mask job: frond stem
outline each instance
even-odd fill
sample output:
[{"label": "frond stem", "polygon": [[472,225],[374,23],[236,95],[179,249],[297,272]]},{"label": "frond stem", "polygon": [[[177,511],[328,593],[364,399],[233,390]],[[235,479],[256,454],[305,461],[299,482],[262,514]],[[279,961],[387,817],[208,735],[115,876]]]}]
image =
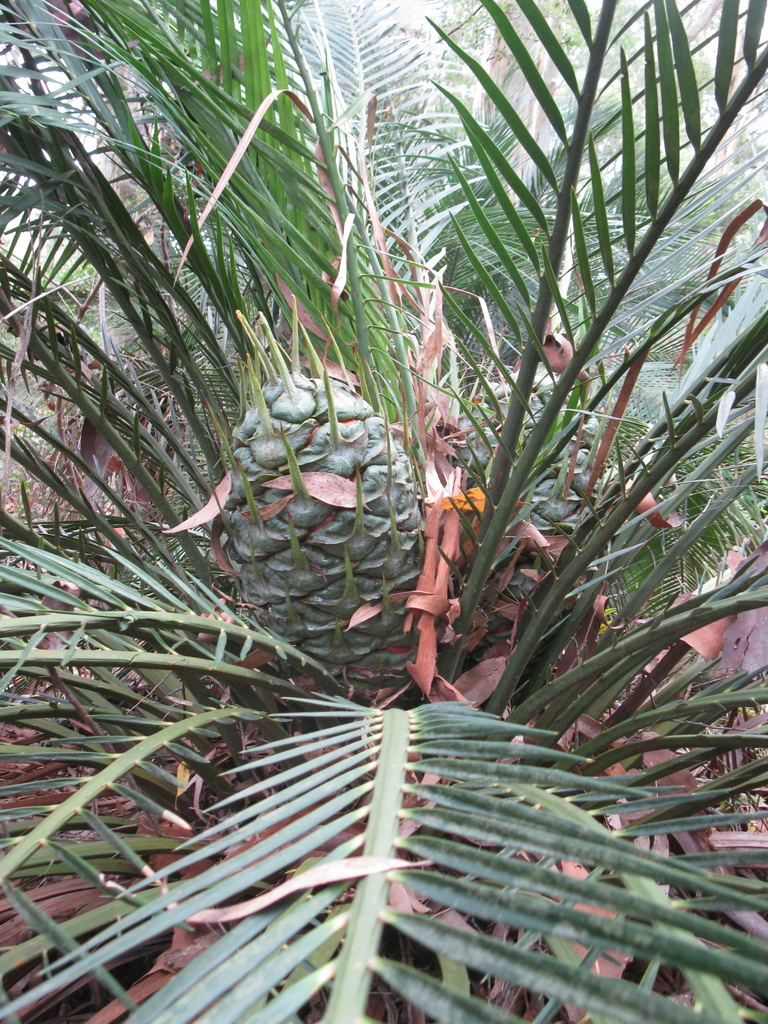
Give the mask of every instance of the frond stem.
[{"label": "frond stem", "polygon": [[[665,202],[656,221],[651,223],[637,248],[560,378],[531,433],[511,476],[507,469],[507,482],[499,501],[494,503],[493,514],[479,546],[464,591],[461,615],[454,626],[460,638],[441,668],[441,674],[450,679],[455,673],[463,655],[463,640],[481,599],[484,586],[517,503],[526,485],[537,458],[579,374],[589,361],[595,346],[609,325],[614,314],[640,272],[651,252],[753,92],[768,70],[768,46],[760,59],[735,92],[730,105],[710,131],[700,151],[696,154]],[[501,713],[516,686],[510,675],[500,683],[487,708],[491,713]],[[537,619],[537,630],[546,628],[542,617]]]},{"label": "frond stem", "polygon": [[[673,472],[683,456],[701,440],[714,430],[718,407],[714,407],[671,447],[663,453],[649,471],[641,473],[623,500],[612,509],[599,530],[591,534],[582,548],[576,552],[574,543],[564,550],[563,568],[537,608],[535,621],[529,620],[527,627],[521,630],[521,639],[509,661],[488,706],[492,713],[500,714],[510,699],[538,645],[571,589],[625,521],[633,515],[641,499]],[[745,381],[737,390],[738,399],[742,401],[754,386],[751,381]]]},{"label": "frond stem", "polygon": [[[524,481],[515,487],[516,492],[510,502],[508,496],[512,453],[516,451],[539,361],[539,349],[544,337],[553,301],[553,292],[546,275],[542,274],[532,321],[533,332],[539,344],[529,341],[523,351],[517,379],[518,394],[512,398],[502,430],[489,486],[491,498],[482,521],[479,536],[480,541],[462,600],[462,612],[455,628],[460,637],[466,633],[477,608],[485,581],[493,563],[496,545],[482,543],[488,533],[496,533],[491,526],[505,516],[497,507],[503,495],[505,507],[514,508],[524,485]],[[571,196],[578,180],[602,67],[608,46],[617,0],[610,0],[603,5],[587,68],[557,205],[556,214],[547,252],[555,276],[559,275],[566,249],[571,217]],[[463,646],[460,639],[449,652],[440,671],[445,677],[452,678],[462,658]]]},{"label": "frond stem", "polygon": [[[384,872],[365,877],[359,884],[348,914],[349,920],[343,947],[336,966],[336,980],[321,1024],[358,1024],[363,1018],[373,977],[368,964],[378,952],[383,925],[378,916],[388,905],[389,883]],[[399,830],[399,817],[410,736],[410,715],[401,709],[390,709],[383,714],[383,729],[372,800],[367,824],[364,856],[392,856],[393,846]]]}]

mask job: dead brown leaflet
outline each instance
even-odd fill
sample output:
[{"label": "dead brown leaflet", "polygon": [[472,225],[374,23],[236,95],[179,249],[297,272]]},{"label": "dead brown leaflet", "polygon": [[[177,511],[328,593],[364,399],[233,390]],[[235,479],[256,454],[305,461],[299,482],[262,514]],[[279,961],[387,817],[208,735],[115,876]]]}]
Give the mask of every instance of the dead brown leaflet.
[{"label": "dead brown leaflet", "polygon": [[[742,275],[726,284],[698,324],[696,322],[702,304],[697,305],[691,314],[680,351],[674,365],[680,367],[681,374],[686,356],[692,345],[731,296],[743,278]],[[717,246],[714,258],[707,275],[707,281],[713,280],[721,265],[725,252],[735,236],[748,221],[761,211],[768,214],[768,207],[761,200],[755,200],[742,210],[727,226]],[[768,242],[768,216],[755,242],[754,248],[758,248]]]},{"label": "dead brown leaflet", "polygon": [[[312,115],[301,99],[293,91],[282,89],[274,89],[266,96],[255,112],[227,164],[198,220],[198,230],[201,230],[205,222],[212,211],[246,153],[266,113],[279,96],[286,95],[303,114],[311,121]],[[174,279],[175,285],[194,241],[194,234],[191,234],[184,248]]]},{"label": "dead brown leaflet", "polygon": [[[425,549],[422,571],[414,594],[405,601],[408,612],[403,631],[408,632],[414,623],[419,633],[416,660],[407,664],[407,669],[423,693],[431,699],[448,700],[464,699],[456,689],[437,675],[437,658],[438,638],[436,617],[445,618],[449,625],[459,616],[458,600],[449,597],[450,575],[450,563],[454,562],[459,552],[461,526],[458,512],[454,508],[447,511],[437,500],[428,512],[424,533]],[[432,688],[440,681],[434,694]]]}]

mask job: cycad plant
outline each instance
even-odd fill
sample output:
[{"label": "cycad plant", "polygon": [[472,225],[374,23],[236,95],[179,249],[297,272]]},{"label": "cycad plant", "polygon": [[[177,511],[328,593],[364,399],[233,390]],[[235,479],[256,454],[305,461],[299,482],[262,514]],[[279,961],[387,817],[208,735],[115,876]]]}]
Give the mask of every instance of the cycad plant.
[{"label": "cycad plant", "polygon": [[[765,209],[749,191],[750,148],[759,142],[768,49],[761,44],[764,3],[726,0],[708,37],[691,46],[686,29],[698,12],[656,0],[621,23],[610,0],[595,11],[569,0],[572,46],[566,50],[531,0],[518,5],[560,76],[553,93],[502,8],[483,3],[559,141],[547,154],[483,66],[442,35],[485,93],[491,128],[454,94],[453,162],[385,110],[385,153],[449,168],[452,181],[423,208],[391,200],[404,176],[376,151],[376,105],[367,91],[343,106],[354,62],[320,2],[310,15],[280,0],[89,1],[77,6],[3,0],[2,232],[3,399],[2,583],[3,899],[0,910],[3,1017],[11,1022],[469,1022],[768,1021],[764,685],[759,638],[768,597],[762,541],[764,438],[768,390],[768,304],[761,276]],[[462,289],[419,241],[447,241]],[[726,181],[719,206],[712,168]],[[655,391],[641,384],[658,362]],[[708,259],[692,267],[688,243]]]}]

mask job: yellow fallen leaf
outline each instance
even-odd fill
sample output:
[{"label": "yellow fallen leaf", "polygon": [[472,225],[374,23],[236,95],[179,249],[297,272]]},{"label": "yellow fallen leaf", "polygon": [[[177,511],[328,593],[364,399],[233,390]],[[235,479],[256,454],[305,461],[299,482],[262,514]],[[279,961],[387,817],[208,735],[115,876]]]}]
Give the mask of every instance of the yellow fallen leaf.
[{"label": "yellow fallen leaf", "polygon": [[442,509],[447,511],[456,508],[462,511],[483,513],[486,501],[486,495],[483,489],[479,487],[475,487],[466,492],[443,499],[442,505]]},{"label": "yellow fallen leaf", "polygon": [[176,795],[177,797],[184,793],[190,781],[191,773],[188,767],[184,763],[180,763],[177,768],[176,776],[178,784]]}]

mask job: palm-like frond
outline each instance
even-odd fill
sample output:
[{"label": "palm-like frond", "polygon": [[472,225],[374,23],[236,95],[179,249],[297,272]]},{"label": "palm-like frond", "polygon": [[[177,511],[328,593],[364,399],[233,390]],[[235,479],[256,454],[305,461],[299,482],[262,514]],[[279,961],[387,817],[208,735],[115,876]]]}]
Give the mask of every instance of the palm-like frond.
[{"label": "palm-like frond", "polygon": [[[77,543],[95,555],[103,533],[129,563],[139,551],[150,566],[164,564],[183,576],[186,562],[203,585],[210,582],[207,536],[162,536],[159,527],[177,525],[222,476],[226,443],[240,410],[237,362],[247,350],[237,311],[278,319],[296,297],[302,320],[322,334],[335,319],[334,338],[354,365],[350,347],[368,353],[368,323],[380,358],[379,376],[393,385],[383,396],[399,414],[401,403],[393,357],[403,355],[408,324],[376,304],[378,284],[355,281],[353,302],[342,298],[337,318],[330,299],[340,243],[320,176],[312,120],[283,96],[238,164],[203,233],[196,226],[200,207],[225,169],[249,118],[237,77],[216,82],[200,70],[210,58],[186,45],[194,14],[175,11],[161,33],[150,7],[95,8],[88,14],[100,31],[91,40],[113,63],[94,67],[50,15],[35,7],[6,9],[5,40],[24,47],[18,76],[7,79],[3,226],[13,225],[13,242],[1,269],[6,321],[21,343],[17,384],[9,379],[9,394],[22,432],[6,439],[9,454],[32,479],[40,479],[88,529],[45,525],[56,546]],[[89,286],[98,289],[101,314],[87,324],[62,289],[69,266],[90,271]],[[288,63],[273,67],[276,87],[301,89],[300,74],[276,21],[273,25],[275,54],[285,45]],[[17,399],[22,379],[57,408],[60,417],[41,417]],[[68,408],[84,418],[81,436],[73,442],[60,427]],[[399,354],[386,346],[380,326],[400,322]],[[60,479],[47,463],[51,449],[70,464],[68,475]],[[192,235],[188,262],[176,281],[173,268]],[[40,98],[43,116],[26,119],[31,93]],[[126,179],[108,180],[103,162],[106,154]],[[36,527],[8,522],[6,527],[25,540]],[[249,61],[259,61],[236,31],[235,38]],[[12,342],[2,349],[11,366],[17,354]],[[144,228],[135,223],[131,207],[141,205]],[[67,100],[66,114],[47,100]],[[363,308],[367,309],[364,332],[358,322]],[[364,238],[361,253],[373,253]],[[81,25],[79,38],[92,38]]]},{"label": "palm-like frond", "polygon": [[[19,675],[47,680],[48,668],[87,667],[102,681],[98,688],[108,691],[114,684],[124,700],[134,703],[137,685],[166,696],[189,688],[195,702],[207,704],[212,664],[222,671],[221,689],[245,687],[258,708],[272,709],[274,691],[291,692],[294,688],[258,665],[284,661],[293,664],[299,673],[310,671],[323,681],[324,688],[338,688],[320,665],[279,639],[231,616],[222,598],[197,581],[191,582],[154,566],[154,572],[142,570],[139,557],[129,561],[112,551],[107,572],[85,560],[79,561],[47,544],[36,547],[4,540],[4,561],[0,569],[3,586],[3,644],[4,688]],[[69,675],[69,685],[77,689],[91,684]],[[120,676],[131,673],[134,689],[121,685]]]},{"label": "palm-like frond", "polygon": [[[666,858],[609,833],[597,819],[618,809],[632,820],[629,835],[642,835],[658,804],[667,815],[686,808],[685,795],[615,780],[586,780],[565,770],[577,759],[551,748],[549,733],[505,724],[467,709],[439,706],[411,711],[366,712],[348,705],[310,702],[292,710],[291,721],[316,717],[317,729],[301,738],[275,741],[256,751],[228,777],[236,791],[208,811],[217,823],[175,849],[174,863],[112,899],[121,919],[69,952],[50,924],[46,942],[64,954],[34,992],[17,998],[5,1008],[9,1015],[92,973],[107,983],[109,966],[158,934],[192,922],[201,937],[216,920],[239,922],[205,946],[204,960],[194,960],[129,1016],[131,1021],[288,1020],[310,1001],[335,1023],[365,1015],[371,992],[383,991],[442,1020],[516,1021],[521,1018],[475,996],[493,979],[540,993],[553,1013],[563,1001],[577,1001],[595,1018],[639,1022],[651,1006],[659,1021],[738,1020],[728,983],[763,993],[768,985],[762,943],[687,910],[685,898],[716,899],[735,913],[755,910],[763,901],[727,876],[712,874],[688,857]],[[71,828],[75,807],[116,782],[128,766],[151,758],[152,740],[142,741],[97,775],[7,854],[12,877],[46,834],[47,842]],[[695,1010],[646,992],[639,1003],[635,984],[583,970],[585,966],[629,954],[646,963],[647,978],[667,964],[683,972],[694,996]],[[254,891],[264,891],[291,866],[307,872],[306,890],[294,875],[297,893],[260,907],[228,903]],[[224,711],[182,718],[168,734],[209,728]],[[36,919],[27,898],[7,889],[22,915]],[[14,953],[17,968],[41,948],[39,941]],[[353,885],[355,852],[369,875]],[[393,853],[412,864],[384,872]],[[89,853],[70,843],[68,864]],[[399,946],[408,951],[405,965],[391,955]],[[579,864],[589,873],[582,879],[567,866]],[[664,892],[670,884],[680,896],[672,902]],[[74,920],[65,934],[84,933]],[[130,994],[116,998],[130,1007]]]},{"label": "palm-like frond", "polygon": [[[745,720],[768,701],[761,677],[704,672],[680,637],[767,606],[768,592],[760,558],[675,607],[670,580],[709,565],[696,548],[732,542],[721,515],[742,500],[746,527],[757,532],[759,508],[745,501],[760,474],[767,322],[761,287],[747,283],[687,358],[681,385],[665,386],[649,421],[624,424],[556,560],[541,551],[537,586],[506,621],[502,673],[487,716],[462,705],[376,709],[316,696],[343,692],[317,663],[254,624],[234,595],[219,535],[200,528],[170,534],[221,480],[241,399],[237,361],[250,353],[241,319],[261,313],[280,336],[294,309],[318,349],[360,372],[362,390],[386,415],[436,431],[416,390],[456,379],[462,356],[473,393],[450,396],[493,461],[489,476],[472,446],[454,458],[485,493],[481,526],[464,515],[469,563],[454,565],[462,606],[441,670],[455,683],[482,602],[497,603],[496,582],[517,556],[516,527],[584,424],[594,420],[593,461],[622,388],[642,363],[674,361],[692,308],[710,303],[726,282],[753,272],[760,255],[734,247],[712,282],[698,266],[737,211],[752,163],[735,159],[718,183],[711,171],[725,132],[762,112],[761,4],[726,4],[713,81],[698,87],[683,24],[673,4],[656,4],[633,49],[606,2],[594,24],[581,2],[568,5],[587,50],[569,56],[530,0],[519,4],[561,80],[555,102],[523,56],[524,73],[557,142],[544,148],[476,60],[467,60],[496,112],[486,126],[461,93],[437,132],[424,125],[425,98],[411,93],[410,47],[389,31],[388,14],[327,3],[303,12],[279,3],[88,3],[83,24],[65,26],[38,0],[8,0],[1,27],[14,67],[4,78],[2,221],[11,243],[0,261],[0,304],[13,337],[2,342],[5,452],[33,484],[56,495],[53,511],[33,509],[26,486],[2,519],[0,653],[4,765],[13,778],[4,859],[6,940],[24,939],[0,958],[10,1022],[48,1015],[93,980],[131,1021],[351,1021],[420,1013],[447,1022],[562,1019],[577,1004],[595,1021],[738,1021],[768,990],[764,956],[766,885],[742,871],[765,862],[762,849],[717,852],[705,833],[765,816],[757,794],[765,784],[765,726]],[[447,246],[446,284],[463,286],[496,308],[488,320],[505,342],[489,346],[469,298],[445,287],[442,298],[457,328],[456,348],[415,383],[409,364],[414,326],[439,334],[423,295],[441,282],[419,262],[418,245]],[[558,379],[541,369],[550,317],[561,320],[575,350]],[[659,535],[636,506],[652,492],[662,513],[688,507],[687,530]],[[397,110],[367,139],[368,88]],[[584,633],[599,595],[615,602],[614,628]],[[521,42],[506,14],[485,0],[502,40],[521,57]],[[254,138],[241,154],[236,144],[274,90]],[[379,199],[395,238],[390,255],[373,206]],[[743,46],[730,52],[735,17],[747,21]],[[404,174],[396,158],[409,145],[417,157]],[[664,855],[648,836],[678,836]],[[661,108],[667,132],[653,151]],[[398,48],[398,64],[376,66]]]},{"label": "palm-like frond", "polygon": [[[609,397],[635,363],[642,364],[697,302],[674,307],[676,285],[668,287],[663,312],[649,330],[646,324],[634,353],[620,362],[615,358],[650,307],[641,295],[660,291],[657,273],[697,232],[709,220],[714,186],[702,185],[707,164],[714,161],[721,136],[746,108],[723,99],[721,86],[716,105],[705,106],[690,65],[689,43],[676,10],[668,15],[658,8],[655,23],[645,17],[644,42],[635,54],[625,55],[611,42],[613,9],[604,7],[591,44],[590,65],[576,91],[579,107],[568,126],[531,69],[528,77],[559,140],[551,158],[521,126],[513,105],[472,57],[462,54],[545,184],[540,194],[555,197],[556,214],[549,217],[532,182],[523,180],[513,161],[459,98],[453,100],[493,190],[492,206],[506,213],[514,248],[501,243],[466,177],[460,180],[484,246],[479,251],[459,228],[460,244],[481,286],[500,310],[513,342],[504,355],[510,363],[522,355],[505,424],[499,432],[500,448],[490,479],[489,495],[497,513],[485,520],[464,595],[458,629],[466,635],[482,594],[477,581],[487,576],[517,501],[533,491],[539,478],[543,447],[562,424],[569,423],[562,440],[578,428],[572,391],[580,373],[591,367],[598,391],[575,400],[604,418],[610,411]],[[631,522],[614,532],[608,508],[618,490],[607,490],[604,501],[606,540],[610,532],[621,552],[615,557],[598,545],[594,519],[574,538],[577,547],[588,537],[587,548],[559,560],[557,581],[552,574],[537,592],[536,628],[519,641],[491,705],[497,712],[528,673],[551,619],[568,593],[579,594],[582,612],[590,605],[585,592],[573,589],[595,558],[607,558],[596,575],[609,580],[629,562]],[[575,352],[537,417],[518,455],[515,449],[531,416],[528,405],[551,312],[557,316]],[[629,519],[639,496],[663,482],[651,463],[661,449],[645,441],[634,447],[641,460],[624,460],[620,475]],[[695,96],[683,98],[686,140],[666,132],[666,162],[659,163],[652,142],[657,126],[657,98],[690,91],[693,83]],[[524,11],[562,76],[561,92],[573,92],[577,72],[547,28],[527,6]],[[679,403],[669,402],[671,412],[650,431],[660,440],[666,433],[680,439]],[[513,26],[494,3],[488,8],[513,53],[522,44]],[[764,68],[751,61],[740,89],[759,92]],[[518,208],[537,221],[543,237],[534,244],[508,193],[516,195]],[[721,40],[719,77],[734,72],[734,58]],[[443,658],[443,671],[452,674],[460,660],[461,641]],[[493,275],[496,267],[504,269],[508,283],[503,292]],[[729,189],[750,172],[736,168]],[[704,451],[693,431],[687,437],[697,451]],[[607,85],[599,85],[596,69],[607,75]],[[690,201],[696,214],[682,223]],[[557,636],[575,631],[575,618]],[[545,679],[546,669],[532,669],[537,680]],[[625,490],[623,481],[631,480],[636,490]],[[754,384],[756,364],[747,373]],[[644,75],[635,81],[638,66]]]}]

